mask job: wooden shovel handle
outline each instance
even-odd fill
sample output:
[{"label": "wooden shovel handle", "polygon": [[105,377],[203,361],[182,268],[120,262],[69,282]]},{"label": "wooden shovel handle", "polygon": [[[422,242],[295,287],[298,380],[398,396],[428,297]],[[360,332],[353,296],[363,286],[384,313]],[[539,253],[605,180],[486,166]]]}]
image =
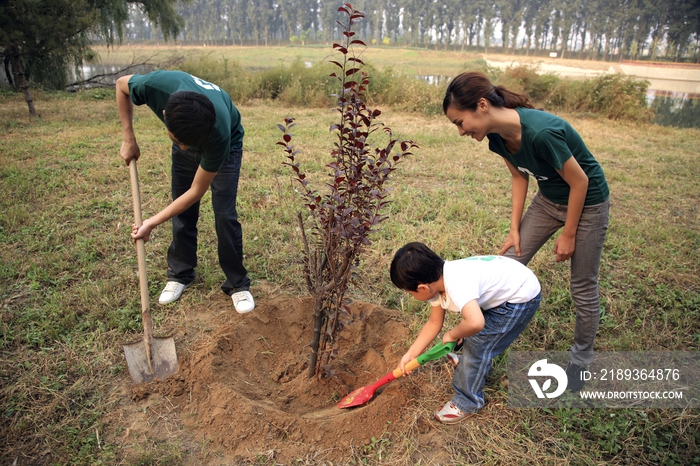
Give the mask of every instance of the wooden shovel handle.
[{"label": "wooden shovel handle", "polygon": [[[420,364],[417,358],[415,358],[405,364],[405,368],[406,372],[410,372],[416,369],[420,366]],[[393,372],[394,377],[397,378],[401,377],[403,374],[400,367],[396,369]]]},{"label": "wooden shovel handle", "polygon": [[[145,243],[143,239],[138,239],[136,242],[138,261],[138,272],[140,288],[142,311],[142,322],[144,329],[144,342],[148,358],[149,367],[152,371],[151,343],[152,337],[152,324],[149,303],[149,295],[146,271],[146,262]],[[136,159],[132,159],[129,164],[132,193],[134,216],[134,222],[139,228],[142,224],[142,219],[141,200],[137,168]]]}]

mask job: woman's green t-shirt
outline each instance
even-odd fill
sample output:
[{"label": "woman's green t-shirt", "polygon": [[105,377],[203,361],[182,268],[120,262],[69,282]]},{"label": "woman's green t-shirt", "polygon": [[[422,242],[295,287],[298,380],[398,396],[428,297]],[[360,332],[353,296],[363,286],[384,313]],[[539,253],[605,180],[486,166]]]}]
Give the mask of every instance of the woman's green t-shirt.
[{"label": "woman's green t-shirt", "polygon": [[609,197],[609,188],[603,171],[600,165],[589,151],[581,137],[568,122],[557,116],[544,111],[525,108],[515,108],[519,115],[522,129],[521,146],[515,153],[511,154],[507,151],[503,139],[496,133],[488,134],[489,149],[507,160],[520,171],[534,177],[537,181],[541,193],[552,202],[563,205],[568,205],[570,187],[557,171],[572,155],[586,174],[589,182],[585,205],[594,205],[602,203]]}]

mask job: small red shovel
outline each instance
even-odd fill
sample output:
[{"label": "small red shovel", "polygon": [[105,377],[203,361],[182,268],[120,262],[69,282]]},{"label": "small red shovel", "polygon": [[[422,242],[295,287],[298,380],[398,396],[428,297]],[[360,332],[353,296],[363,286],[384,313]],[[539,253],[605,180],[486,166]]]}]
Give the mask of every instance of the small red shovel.
[{"label": "small red shovel", "polygon": [[[341,400],[337,405],[338,408],[349,408],[359,406],[364,404],[371,400],[374,394],[377,389],[403,375],[403,373],[399,367],[393,371],[388,373],[373,384],[359,388],[353,391]],[[455,346],[455,342],[450,342],[446,344],[441,343],[436,345],[428,351],[407,363],[405,367],[406,372],[411,372],[428,361],[438,359],[446,355],[453,350]]]}]

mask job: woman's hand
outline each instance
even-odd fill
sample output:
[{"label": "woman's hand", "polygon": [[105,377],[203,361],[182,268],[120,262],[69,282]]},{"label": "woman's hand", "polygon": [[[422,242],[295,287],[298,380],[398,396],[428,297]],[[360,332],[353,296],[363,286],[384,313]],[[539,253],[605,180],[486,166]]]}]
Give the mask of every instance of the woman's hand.
[{"label": "woman's hand", "polygon": [[566,261],[572,257],[574,253],[575,247],[575,235],[573,236],[568,235],[565,233],[563,233],[556,239],[554,247],[554,252],[556,255],[556,262]]},{"label": "woman's hand", "polygon": [[132,224],[132,230],[131,237],[135,240],[142,239],[145,243],[149,240],[151,232],[154,227],[153,225],[152,227],[147,219],[139,228],[136,224]]},{"label": "woman's hand", "polygon": [[501,247],[500,255],[502,255],[512,247],[515,247],[515,251],[517,256],[521,256],[520,243],[520,238],[519,231],[511,230],[508,235],[502,248]]}]

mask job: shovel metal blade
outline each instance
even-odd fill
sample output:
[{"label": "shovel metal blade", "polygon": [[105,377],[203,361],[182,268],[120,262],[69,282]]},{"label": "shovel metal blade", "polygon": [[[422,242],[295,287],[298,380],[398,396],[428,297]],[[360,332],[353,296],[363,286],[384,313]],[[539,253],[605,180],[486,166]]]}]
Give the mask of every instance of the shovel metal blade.
[{"label": "shovel metal blade", "polygon": [[145,341],[141,340],[137,342],[123,346],[124,352],[126,357],[129,373],[134,383],[147,383],[156,379],[163,380],[177,372],[179,368],[173,337],[166,338],[151,338],[151,345],[152,365],[149,364],[148,355]]},{"label": "shovel metal blade", "polygon": [[372,385],[368,385],[357,389],[353,391],[345,397],[337,404],[337,408],[343,409],[362,405],[366,403],[371,400],[374,395],[375,391],[375,387]]},{"label": "shovel metal blade", "polygon": [[394,371],[388,373],[373,384],[359,388],[353,391],[341,400],[337,405],[338,408],[343,409],[363,405],[372,399],[377,389],[394,380],[402,373],[398,368]]}]

